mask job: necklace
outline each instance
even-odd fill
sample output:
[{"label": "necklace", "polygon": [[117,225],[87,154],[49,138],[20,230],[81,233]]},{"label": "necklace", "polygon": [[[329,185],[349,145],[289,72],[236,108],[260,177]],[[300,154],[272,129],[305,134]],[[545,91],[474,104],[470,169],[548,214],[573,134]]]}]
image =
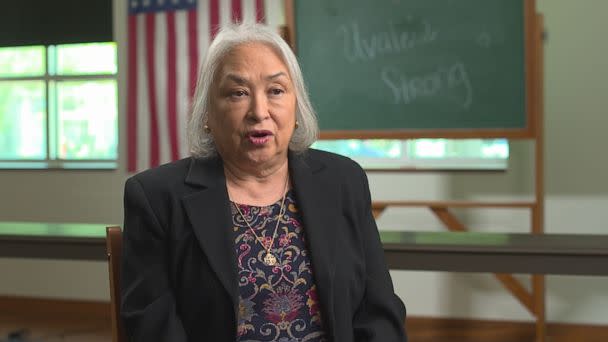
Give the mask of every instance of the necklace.
[{"label": "necklace", "polygon": [[285,199],[289,177],[287,177],[284,188],[279,214],[277,218],[277,222],[270,242],[268,245],[260,238],[253,228],[250,223],[245,217],[240,209],[238,204],[234,203],[235,206],[241,217],[256,238],[256,239],[266,251],[266,254],[263,259],[264,263],[269,266],[275,266],[277,263],[277,258],[272,254],[271,249],[273,246],[276,235],[281,218],[283,216],[284,210]]}]

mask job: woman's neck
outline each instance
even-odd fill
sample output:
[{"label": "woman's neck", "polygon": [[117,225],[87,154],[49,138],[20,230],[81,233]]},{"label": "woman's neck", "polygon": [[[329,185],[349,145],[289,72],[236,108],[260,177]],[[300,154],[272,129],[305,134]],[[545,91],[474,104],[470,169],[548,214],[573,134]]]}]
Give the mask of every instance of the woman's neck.
[{"label": "woman's neck", "polygon": [[224,163],[224,170],[228,192],[231,200],[236,203],[260,206],[264,206],[272,204],[283,197],[284,193],[289,187],[288,163],[286,159],[285,162],[272,168],[266,168],[258,172],[254,172],[241,168],[236,165],[229,162]]}]

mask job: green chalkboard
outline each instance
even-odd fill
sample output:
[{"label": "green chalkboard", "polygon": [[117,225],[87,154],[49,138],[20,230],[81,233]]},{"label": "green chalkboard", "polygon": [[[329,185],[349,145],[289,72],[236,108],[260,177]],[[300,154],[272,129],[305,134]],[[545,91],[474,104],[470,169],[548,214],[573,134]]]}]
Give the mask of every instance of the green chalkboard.
[{"label": "green chalkboard", "polygon": [[525,4],[524,0],[294,0],[294,12],[296,49],[314,106],[317,110],[322,131],[421,131],[446,132],[452,130],[525,130],[528,126],[527,105]]}]

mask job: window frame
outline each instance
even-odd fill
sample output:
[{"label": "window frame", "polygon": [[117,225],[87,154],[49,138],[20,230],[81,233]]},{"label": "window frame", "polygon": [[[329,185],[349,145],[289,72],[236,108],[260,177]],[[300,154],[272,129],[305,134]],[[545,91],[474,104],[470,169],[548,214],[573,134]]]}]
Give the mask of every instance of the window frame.
[{"label": "window frame", "polygon": [[[10,81],[14,82],[27,81],[42,81],[44,85],[44,92],[45,132],[46,136],[45,147],[45,159],[30,159],[26,158],[12,159],[6,159],[0,158],[0,169],[59,169],[114,170],[118,168],[119,152],[119,145],[117,144],[116,157],[111,159],[69,159],[59,158],[58,154],[59,134],[58,86],[61,82],[72,81],[113,80],[116,86],[116,107],[117,115],[120,115],[118,105],[118,62],[114,73],[84,73],[60,75],[55,72],[57,67],[58,46],[81,45],[99,43],[113,43],[115,55],[118,59],[118,47],[116,41],[94,42],[47,45],[35,45],[44,48],[44,74],[37,76],[0,76],[0,82]],[[119,142],[120,132],[117,121],[116,138]]]}]

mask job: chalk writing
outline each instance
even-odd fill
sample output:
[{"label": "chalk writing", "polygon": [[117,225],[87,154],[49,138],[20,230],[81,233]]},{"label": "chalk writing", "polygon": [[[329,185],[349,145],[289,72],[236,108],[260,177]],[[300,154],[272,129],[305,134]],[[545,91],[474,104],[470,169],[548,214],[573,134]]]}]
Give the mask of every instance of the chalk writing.
[{"label": "chalk writing", "polygon": [[440,67],[426,74],[413,76],[407,76],[401,73],[395,67],[386,67],[381,70],[381,78],[384,83],[392,92],[394,104],[409,104],[419,99],[437,96],[440,92],[451,91],[458,89],[464,89],[464,96],[459,100],[463,108],[469,109],[473,101],[473,90],[468,73],[464,64],[461,61],[447,67]]},{"label": "chalk writing", "polygon": [[[342,25],[338,27],[337,33],[343,36],[344,56],[350,63],[361,61],[371,61],[380,56],[404,52],[408,50],[424,44],[428,44],[436,41],[439,33],[437,29],[433,28],[429,22],[424,21],[419,25],[408,25],[422,28],[417,30],[399,30],[399,26],[392,22],[388,22],[388,29],[384,31],[369,34],[365,36],[361,34],[359,24],[355,22],[349,25]],[[408,20],[413,20],[410,16]]]}]

